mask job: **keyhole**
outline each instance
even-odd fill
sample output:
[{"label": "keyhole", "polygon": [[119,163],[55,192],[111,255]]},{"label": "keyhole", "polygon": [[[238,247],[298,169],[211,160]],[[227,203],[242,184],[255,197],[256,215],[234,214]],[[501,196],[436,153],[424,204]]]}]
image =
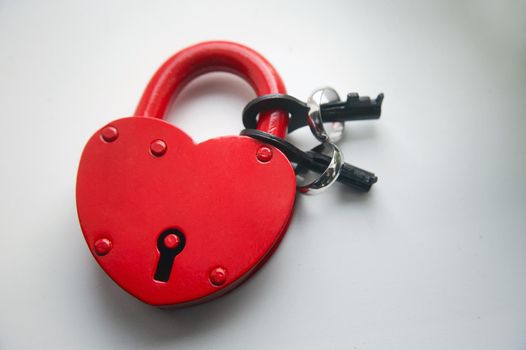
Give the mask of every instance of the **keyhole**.
[{"label": "keyhole", "polygon": [[185,245],[185,237],[179,230],[173,229],[169,229],[161,233],[157,241],[157,247],[160,254],[154,278],[157,281],[166,282],[169,280],[173,264],[175,258],[183,249]]}]

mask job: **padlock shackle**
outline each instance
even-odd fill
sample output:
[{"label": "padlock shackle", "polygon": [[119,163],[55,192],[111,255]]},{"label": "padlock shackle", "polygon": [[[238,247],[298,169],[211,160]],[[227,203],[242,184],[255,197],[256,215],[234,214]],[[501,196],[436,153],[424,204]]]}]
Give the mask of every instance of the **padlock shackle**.
[{"label": "padlock shackle", "polygon": [[[245,46],[235,43],[223,41],[208,41],[191,46],[180,51],[168,59],[157,71],[149,82],[135,111],[135,116],[163,118],[170,103],[188,82],[200,75],[211,72],[219,71],[228,72],[238,75],[250,84],[258,96],[269,94],[286,94],[286,89],[280,76],[271,64],[259,53]],[[283,138],[287,134],[288,118],[288,113],[281,110],[271,110],[260,113],[257,128]]]}]

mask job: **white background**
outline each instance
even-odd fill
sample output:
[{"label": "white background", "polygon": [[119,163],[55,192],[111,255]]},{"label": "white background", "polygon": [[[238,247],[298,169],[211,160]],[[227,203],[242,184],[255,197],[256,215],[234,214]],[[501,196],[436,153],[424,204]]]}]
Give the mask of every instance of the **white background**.
[{"label": "white background", "polygon": [[[315,1],[202,2],[196,1],[0,1],[0,192],[0,349],[326,349],[526,349],[526,98],[526,3],[505,1]],[[339,185],[317,197],[298,197],[293,221],[279,249],[263,269],[238,289],[217,301],[181,310],[163,310],[144,305],[122,291],[101,271],[87,249],[77,221],[74,195],[76,170],[83,145],[96,129],[116,118],[131,115],[148,79],[165,59],[184,46],[209,39],[227,39],[247,44],[264,54],[282,74],[290,94],[305,99],[316,86],[331,85],[343,93],[357,91],[364,95],[386,94],[382,120],[351,124],[341,145],[348,161],[377,173],[380,180],[370,193],[362,196]],[[169,120],[200,141],[216,136],[238,133],[242,126],[239,112],[254,95],[245,82],[226,74],[211,74],[192,83],[171,108]],[[302,129],[292,139],[304,147],[311,145],[309,133]]]}]

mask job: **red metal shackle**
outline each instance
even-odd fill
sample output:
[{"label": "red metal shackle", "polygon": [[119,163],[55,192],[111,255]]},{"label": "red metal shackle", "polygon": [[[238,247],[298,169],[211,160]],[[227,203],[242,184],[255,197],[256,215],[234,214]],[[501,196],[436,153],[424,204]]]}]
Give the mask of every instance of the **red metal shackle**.
[{"label": "red metal shackle", "polygon": [[[218,71],[230,72],[239,76],[249,83],[253,88],[258,96],[277,93],[285,94],[286,90],[283,81],[272,65],[259,53],[243,45],[224,41],[210,41],[194,45],[180,51],[168,59],[156,72],[148,84],[135,111],[135,116],[163,118],[170,102],[188,82],[200,75],[211,72]],[[260,114],[257,126],[258,129],[283,138],[287,134],[288,112],[277,110],[270,110]]]}]

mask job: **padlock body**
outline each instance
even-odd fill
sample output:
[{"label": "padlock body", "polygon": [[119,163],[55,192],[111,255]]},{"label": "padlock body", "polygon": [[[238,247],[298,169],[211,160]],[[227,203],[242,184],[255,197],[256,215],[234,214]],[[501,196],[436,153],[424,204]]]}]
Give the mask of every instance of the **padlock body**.
[{"label": "padlock body", "polygon": [[[80,162],[77,179],[77,209],[84,237],[96,260],[108,275],[125,290],[146,303],[161,306],[180,306],[204,301],[220,295],[236,286],[253,272],[258,269],[279,243],[286,229],[292,213],[296,190],[294,172],[287,158],[278,150],[246,137],[234,136],[215,138],[196,145],[183,131],[160,119],[140,117],[118,119],[110,124],[119,134],[112,140],[104,137],[104,128],[96,132],[86,145]],[[175,258],[167,282],[153,279],[161,255],[157,246],[159,235],[170,228],[184,233],[185,246]],[[256,156],[261,147],[270,147],[272,156],[262,161]],[[166,148],[160,152],[153,143],[160,139]],[[99,242],[106,242],[106,249],[100,249]],[[221,278],[217,279],[217,270],[222,272]]]}]

